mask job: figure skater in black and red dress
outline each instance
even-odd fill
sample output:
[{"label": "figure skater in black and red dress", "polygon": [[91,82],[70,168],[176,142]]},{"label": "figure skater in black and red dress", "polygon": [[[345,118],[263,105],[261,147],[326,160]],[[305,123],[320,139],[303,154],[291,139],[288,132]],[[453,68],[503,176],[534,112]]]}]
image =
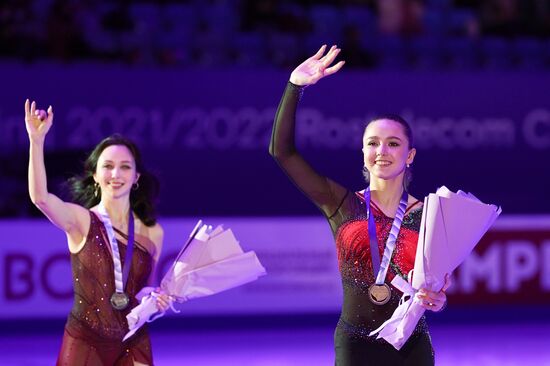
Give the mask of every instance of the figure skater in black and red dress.
[{"label": "figure skater in black and red dress", "polygon": [[[363,135],[364,174],[369,186],[362,192],[352,192],[335,181],[320,174],[304,160],[297,150],[294,143],[296,110],[305,88],[340,70],[345,62],[333,63],[340,51],[335,45],[327,51],[324,45],[315,55],[307,59],[292,72],[276,114],[270,147],[270,152],[282,169],[303,193],[319,208],[328,221],[335,238],[336,250],[343,287],[344,297],[340,318],[335,331],[335,364],[341,366],[358,365],[408,365],[421,366],[434,364],[434,354],[425,318],[422,317],[412,335],[401,349],[397,350],[384,340],[369,336],[370,332],[377,328],[392,315],[398,304],[402,294],[389,284],[395,276],[400,276],[406,280],[414,265],[419,229],[422,213],[422,202],[408,193],[410,166],[414,160],[416,152],[410,126],[404,119],[396,115],[379,116],[368,122]],[[426,310],[439,312],[446,304],[445,290],[451,284],[447,275],[443,290],[436,292],[421,289],[417,294]]]}]

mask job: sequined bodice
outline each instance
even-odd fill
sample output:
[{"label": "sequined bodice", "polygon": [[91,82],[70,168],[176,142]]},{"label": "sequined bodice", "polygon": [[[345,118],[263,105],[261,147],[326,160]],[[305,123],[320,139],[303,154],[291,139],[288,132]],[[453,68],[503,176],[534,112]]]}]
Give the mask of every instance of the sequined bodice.
[{"label": "sequined bodice", "polygon": [[[357,284],[362,283],[373,283],[375,279],[372,268],[368,229],[368,221],[365,215],[365,203],[361,194],[356,193],[355,195],[350,195],[350,199],[357,201],[354,205],[347,205],[347,211],[341,215],[348,218],[333,226],[336,230],[335,235],[337,248],[338,260],[344,281],[352,281]],[[388,273],[387,282],[391,281],[396,274],[406,278],[409,271],[413,269],[418,238],[418,232],[422,212],[418,205],[410,205],[405,215],[397,238],[397,242]],[[371,204],[377,232],[379,254],[382,258],[385,243],[389,235],[393,219],[385,215],[375,204]],[[340,210],[346,210],[345,206]]]},{"label": "sequined bodice", "polygon": [[[376,328],[391,316],[399,301],[401,293],[390,285],[392,296],[390,302],[382,306],[372,304],[368,298],[368,287],[375,282],[370,251],[368,228],[364,199],[360,193],[349,193],[334,217],[329,218],[335,237],[339,268],[341,273],[344,295],[342,318],[347,323],[364,328],[365,332]],[[385,281],[388,285],[396,274],[407,279],[409,271],[413,270],[422,211],[419,204],[409,206],[404,217]],[[381,258],[394,218],[387,217],[375,204],[371,203],[371,211],[374,216],[378,241],[378,249]]]},{"label": "sequined bodice", "polygon": [[[138,304],[135,296],[140,289],[147,285],[147,281],[152,268],[152,257],[136,242],[132,258],[132,264],[125,291],[130,296],[130,304],[128,308],[122,311],[113,309],[109,301],[112,294],[115,290],[114,285],[113,262],[108,246],[107,236],[104,226],[97,216],[90,211],[91,219],[89,232],[84,246],[77,254],[71,254],[71,261],[73,277],[74,296],[74,302],[67,326],[71,328],[85,328],[88,333],[93,332],[99,339],[106,340],[111,339],[120,341],[128,329],[126,317],[132,307]],[[119,242],[119,248],[123,266],[127,246]]]}]

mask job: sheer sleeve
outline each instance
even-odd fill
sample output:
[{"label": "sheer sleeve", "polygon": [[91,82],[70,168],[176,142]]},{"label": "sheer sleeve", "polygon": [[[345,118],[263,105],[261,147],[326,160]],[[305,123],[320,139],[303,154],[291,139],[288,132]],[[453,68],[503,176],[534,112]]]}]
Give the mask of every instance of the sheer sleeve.
[{"label": "sheer sleeve", "polygon": [[325,216],[329,218],[336,213],[347,194],[347,190],[340,185],[316,172],[303,158],[298,152],[295,145],[295,128],[296,112],[298,103],[301,98],[304,88],[288,82],[284,93],[277,110],[271,138],[270,149],[270,153],[295,185],[312,201],[321,209]]}]

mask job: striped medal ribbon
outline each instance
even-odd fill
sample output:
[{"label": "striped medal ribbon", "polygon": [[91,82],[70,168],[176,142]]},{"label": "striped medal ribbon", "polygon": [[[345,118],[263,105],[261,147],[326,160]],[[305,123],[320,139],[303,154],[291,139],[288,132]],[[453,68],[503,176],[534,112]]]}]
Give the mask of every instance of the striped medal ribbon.
[{"label": "striped medal ribbon", "polygon": [[407,206],[408,198],[408,193],[404,190],[388,237],[386,242],[382,259],[380,261],[378,242],[374,217],[371,213],[370,207],[371,193],[369,186],[364,192],[365,203],[368,221],[368,227],[371,257],[373,268],[373,273],[377,273],[375,283],[370,286],[368,290],[369,298],[371,302],[377,305],[384,305],[390,300],[391,294],[391,289],[384,281],[386,277],[393,252],[396,246],[396,242]]},{"label": "striped medal ribbon", "polygon": [[111,220],[104,205],[101,201],[97,207],[106,230],[110,245],[113,259],[115,290],[110,299],[112,307],[118,310],[123,310],[128,306],[130,301],[129,296],[123,291],[128,278],[132,260],[133,247],[134,241],[134,217],[131,209],[129,210],[128,233],[128,238],[126,254],[123,269],[120,256],[119,248],[112,225]]}]

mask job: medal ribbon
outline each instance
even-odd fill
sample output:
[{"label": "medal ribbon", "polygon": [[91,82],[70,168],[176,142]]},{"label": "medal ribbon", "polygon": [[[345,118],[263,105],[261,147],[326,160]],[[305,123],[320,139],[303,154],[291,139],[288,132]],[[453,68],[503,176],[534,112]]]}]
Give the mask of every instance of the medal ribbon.
[{"label": "medal ribbon", "polygon": [[123,269],[122,268],[119,249],[110,218],[102,202],[98,206],[98,210],[107,233],[112,253],[114,268],[114,273],[115,289],[117,293],[124,293],[124,289],[128,278],[131,265],[134,242],[134,217],[131,209],[129,210],[128,233],[127,249]]},{"label": "medal ribbon", "polygon": [[378,240],[376,234],[376,228],[374,220],[374,215],[371,214],[370,205],[371,196],[370,187],[368,187],[364,192],[365,203],[368,220],[369,220],[368,225],[370,248],[373,268],[373,273],[377,273],[375,284],[379,285],[383,285],[387,273],[392,255],[396,245],[397,238],[407,206],[408,198],[408,193],[404,190],[389,234],[386,242],[382,260],[380,260],[378,245]]}]

